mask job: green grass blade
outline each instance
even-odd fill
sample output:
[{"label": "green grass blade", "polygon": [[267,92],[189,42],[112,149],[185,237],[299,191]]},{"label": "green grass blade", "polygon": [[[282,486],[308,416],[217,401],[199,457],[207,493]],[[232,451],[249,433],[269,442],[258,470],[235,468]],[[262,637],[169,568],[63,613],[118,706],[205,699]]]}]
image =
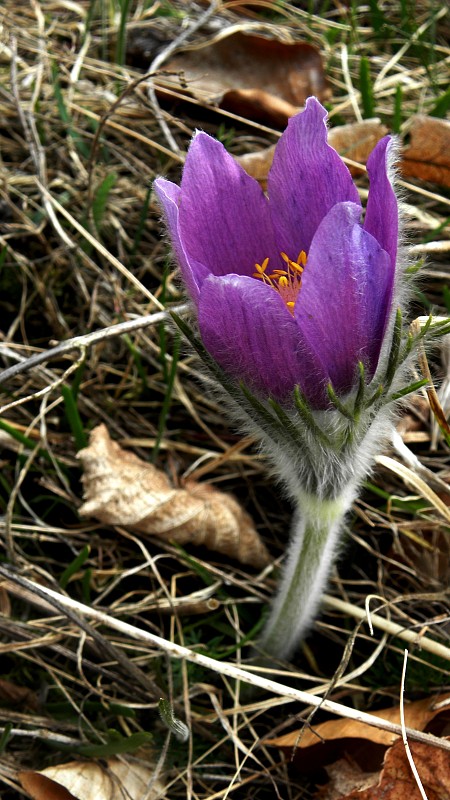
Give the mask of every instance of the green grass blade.
[{"label": "green grass blade", "polygon": [[450,108],[450,86],[438,99],[436,103],[430,111],[429,114],[430,116],[440,118],[446,118],[448,112]]},{"label": "green grass blade", "polygon": [[97,189],[94,196],[92,206],[92,213],[97,232],[101,228],[109,196],[117,180],[117,174],[114,172],[110,172],[100,184]]},{"label": "green grass blade", "polygon": [[104,744],[92,744],[82,745],[77,748],[77,753],[84,756],[92,758],[104,758],[116,755],[135,752],[140,748],[153,742],[153,738],[151,734],[146,732],[138,732],[127,737],[123,737],[115,731],[109,731],[110,737],[110,741]]},{"label": "green grass blade", "polygon": [[89,556],[90,552],[90,548],[87,544],[71,563],[67,567],[62,574],[59,580],[59,584],[61,589],[65,589],[70,579],[75,573],[79,571]]},{"label": "green grass blade", "polygon": [[[14,427],[3,420],[0,419],[0,428],[6,432],[14,439],[29,449],[33,450],[37,444],[24,435]],[[53,460],[49,454],[48,451],[42,448],[39,448],[38,455],[46,459],[49,463],[53,465]]]},{"label": "green grass blade", "polygon": [[77,401],[71,387],[66,385],[61,385],[61,392],[64,402],[66,417],[70,427],[72,434],[74,438],[77,450],[80,450],[86,447],[88,442],[88,438],[84,430],[83,424],[78,410]]},{"label": "green grass blade", "polygon": [[360,62],[359,82],[363,109],[363,117],[367,119],[375,116],[374,105],[373,89],[370,71],[370,65],[367,57],[363,56]]},{"label": "green grass blade", "polygon": [[120,0],[120,19],[117,37],[116,52],[116,62],[119,66],[123,66],[125,64],[126,48],[126,28],[129,9],[131,4],[130,0]]}]

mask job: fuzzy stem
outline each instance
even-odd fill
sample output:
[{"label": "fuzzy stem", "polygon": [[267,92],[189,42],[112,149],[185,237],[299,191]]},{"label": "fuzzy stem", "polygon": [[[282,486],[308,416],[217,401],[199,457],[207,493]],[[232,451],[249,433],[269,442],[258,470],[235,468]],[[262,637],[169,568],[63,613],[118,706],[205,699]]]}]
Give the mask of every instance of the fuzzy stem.
[{"label": "fuzzy stem", "polygon": [[314,496],[302,494],[299,499],[286,562],[278,589],[267,624],[260,643],[263,650],[270,655],[287,659],[294,651],[314,620],[334,559],[344,518],[351,504],[354,495],[350,488],[342,495],[332,500],[321,499]]}]

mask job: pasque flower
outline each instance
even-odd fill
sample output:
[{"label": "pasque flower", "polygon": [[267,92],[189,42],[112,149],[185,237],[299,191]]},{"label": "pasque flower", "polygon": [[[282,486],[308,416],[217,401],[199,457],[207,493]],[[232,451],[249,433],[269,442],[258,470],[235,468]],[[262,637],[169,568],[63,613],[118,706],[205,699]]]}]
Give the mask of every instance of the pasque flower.
[{"label": "pasque flower", "polygon": [[291,119],[278,143],[268,181],[268,198],[218,142],[202,132],[195,134],[186,159],[180,187],[160,177],[155,184],[181,274],[195,308],[197,332],[178,320],[212,375],[225,391],[225,408],[259,440],[285,490],[295,505],[294,523],[279,587],[260,646],[268,653],[289,657],[313,620],[341,539],[344,519],[371,464],[373,456],[391,429],[391,407],[399,397],[416,387],[403,387],[405,366],[415,341],[403,335],[401,307],[406,295],[406,272],[398,253],[398,205],[391,178],[392,142],[389,136],[378,142],[367,163],[370,185],[365,215],[348,168],[327,141],[326,112],[315,98],[308,99],[304,112]]},{"label": "pasque flower", "polygon": [[194,136],[187,157],[180,187],[161,178],[155,182],[156,192],[165,212],[170,235],[187,289],[197,308],[199,331],[207,350],[226,372],[244,383],[257,394],[292,406],[293,389],[297,384],[314,408],[323,408],[329,403],[325,388],[330,382],[337,394],[346,394],[358,381],[358,363],[363,362],[368,378],[375,374],[391,311],[395,273],[398,233],[397,201],[388,175],[389,136],[379,142],[368,161],[370,189],[364,224],[359,196],[346,165],[327,142],[326,111],[315,98],[308,99],[304,112],[291,119],[277,146],[268,180],[268,199],[257,184],[216,140],[201,132]]}]

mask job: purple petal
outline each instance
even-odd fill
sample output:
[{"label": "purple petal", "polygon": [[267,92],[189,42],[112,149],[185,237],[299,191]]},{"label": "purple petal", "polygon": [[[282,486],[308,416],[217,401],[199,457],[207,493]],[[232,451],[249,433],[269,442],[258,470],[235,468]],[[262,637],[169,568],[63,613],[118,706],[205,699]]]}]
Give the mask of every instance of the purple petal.
[{"label": "purple petal", "polygon": [[286,130],[278,142],[268,180],[268,189],[271,211],[278,247],[294,259],[302,249],[308,253],[315,232],[322,220],[335,204],[344,201],[360,204],[358,193],[347,168],[337,153],[327,142],[326,111],[316,99],[312,97],[307,100],[304,112],[290,119]]},{"label": "purple petal", "polygon": [[211,276],[203,283],[199,307],[199,326],[203,341],[209,352],[225,371],[237,380],[242,380],[252,390],[264,397],[270,396],[278,400],[292,402],[293,389],[298,383],[303,387],[303,377],[307,375],[315,390],[316,395],[323,395],[322,387],[328,378],[311,352],[300,350],[297,325],[280,296],[274,289],[255,279],[233,275],[218,278]]},{"label": "purple petal", "polygon": [[398,241],[398,205],[394,190],[388,174],[390,151],[392,147],[392,137],[386,136],[378,143],[372,152],[366,164],[370,179],[370,188],[365,218],[364,229],[373,236],[390,256],[392,261],[392,268],[395,269]]},{"label": "purple petal", "polygon": [[251,276],[255,270],[255,263],[261,263],[266,257],[273,258],[278,254],[275,247],[267,200],[260,187],[227,152],[221,143],[202,133],[198,133],[194,138],[189,149],[181,181],[180,229],[183,246],[190,257],[203,264],[215,275],[235,273]]},{"label": "purple petal", "polygon": [[302,335],[325,366],[335,389],[341,393],[347,392],[354,386],[358,360],[362,360],[371,376],[375,372],[391,303],[392,289],[392,271],[389,256],[372,236],[359,225],[361,210],[359,206],[349,202],[336,205],[322,222],[313,240],[303,276],[302,285],[295,307],[295,318]]},{"label": "purple petal", "polygon": [[181,192],[180,187],[162,178],[158,178],[154,183],[154,188],[159,201],[163,209],[169,232],[171,242],[189,294],[196,304],[198,302],[200,287],[201,283],[208,274],[208,270],[203,265],[188,258],[181,237],[179,227],[179,204]]}]

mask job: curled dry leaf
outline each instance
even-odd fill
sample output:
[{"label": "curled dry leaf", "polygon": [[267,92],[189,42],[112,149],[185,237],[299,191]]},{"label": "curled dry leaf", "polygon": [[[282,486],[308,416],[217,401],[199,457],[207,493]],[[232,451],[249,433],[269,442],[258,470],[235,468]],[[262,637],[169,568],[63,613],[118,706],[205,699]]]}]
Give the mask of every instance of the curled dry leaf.
[{"label": "curled dry leaf", "polygon": [[79,510],[80,515],[95,518],[106,524],[125,526],[132,530],[182,544],[202,545],[231,557],[245,564],[260,568],[270,563],[270,556],[257,533],[250,517],[232,496],[225,494],[206,484],[187,483],[184,488],[174,488],[165,474],[152,465],[143,461],[111,440],[105,425],[100,425],[92,431],[88,447],[80,451],[79,456],[83,466],[84,503]]},{"label": "curled dry leaf", "polygon": [[19,781],[23,789],[25,789],[34,800],[80,800],[58,782],[38,772],[30,771],[23,771],[18,774]]},{"label": "curled dry leaf", "polygon": [[123,758],[111,758],[102,764],[94,761],[75,761],[46,768],[40,772],[28,771],[19,773],[18,777],[23,788],[36,800],[124,800],[142,800],[145,796],[149,800],[165,798],[164,787],[159,780],[155,780],[151,767],[138,762],[129,763]]},{"label": "curled dry leaf", "polygon": [[[215,105],[249,119],[270,122],[284,128],[289,117],[296,113],[309,95],[314,95],[323,100],[328,96],[321,55],[317,48],[307,43],[280,41],[233,27],[234,31],[220,34],[215,40],[193,46],[176,55],[165,66],[166,70],[179,73],[182,78],[182,91],[187,92],[200,101]],[[177,80],[177,92],[181,88]],[[273,38],[273,27],[269,31]]]},{"label": "curled dry leaf", "polygon": [[[330,129],[328,139],[329,143],[334,147],[341,156],[360,163],[365,164],[371,152],[377,143],[387,132],[387,128],[378,120],[366,120],[360,123],[354,123],[340,126]],[[237,158],[240,163],[246,171],[266,188],[267,176],[272,163],[275,146],[271,146],[258,152],[246,154]],[[350,171],[355,175],[360,174],[361,170],[350,166]]]}]

